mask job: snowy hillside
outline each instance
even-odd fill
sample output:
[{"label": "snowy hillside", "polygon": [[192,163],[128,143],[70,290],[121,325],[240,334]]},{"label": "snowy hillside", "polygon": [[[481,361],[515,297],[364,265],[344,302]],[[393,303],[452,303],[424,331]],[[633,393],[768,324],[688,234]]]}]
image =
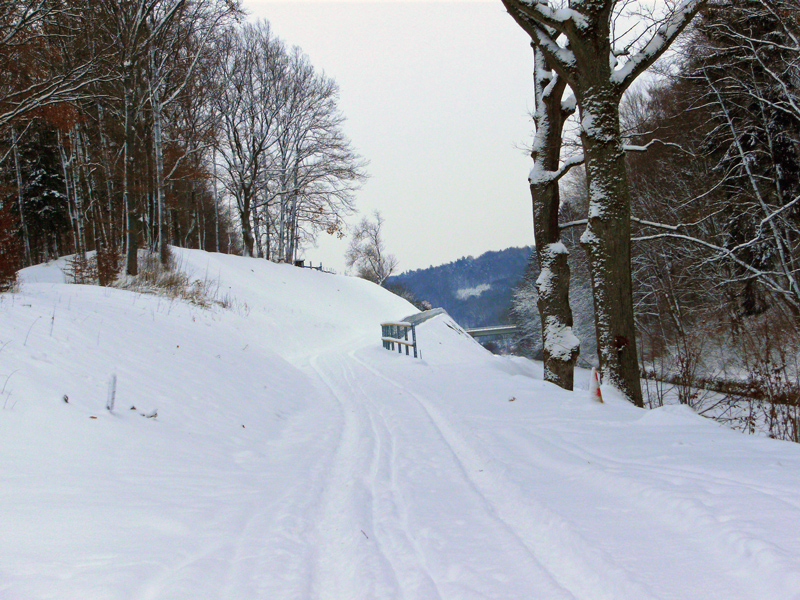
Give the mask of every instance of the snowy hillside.
[{"label": "snowy hillside", "polygon": [[[732,432],[677,407],[640,411],[604,389],[606,404],[591,403],[585,389],[570,394],[543,382],[534,363],[490,355],[443,315],[417,328],[422,361],[382,349],[379,323],[415,312],[407,302],[365,281],[231,256],[176,250],[183,269],[198,278],[218,281],[220,293],[234,300],[232,309],[201,309],[185,303],[115,289],[65,284],[57,265],[26,268],[20,293],[0,298],[0,600],[207,599],[307,599],[800,600],[800,446]],[[115,409],[106,411],[110,381],[116,376]]]}]

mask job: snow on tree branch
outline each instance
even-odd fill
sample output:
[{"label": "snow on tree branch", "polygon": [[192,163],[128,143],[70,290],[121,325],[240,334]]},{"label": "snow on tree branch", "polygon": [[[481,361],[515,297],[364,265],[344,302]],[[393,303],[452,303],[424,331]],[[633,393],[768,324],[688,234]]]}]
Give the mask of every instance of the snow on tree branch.
[{"label": "snow on tree branch", "polygon": [[612,75],[612,81],[624,89],[628,87],[640,74],[648,68],[664,53],[679,34],[683,31],[707,0],[685,0],[679,5],[673,9],[656,31],[648,43],[631,57],[624,65],[614,71]]},{"label": "snow on tree branch", "polygon": [[529,174],[529,182],[532,184],[541,184],[555,182],[559,180],[570,171],[574,167],[582,165],[584,161],[584,154],[577,154],[563,162],[557,171],[549,171],[542,169],[538,163],[535,163]]},{"label": "snow on tree branch", "polygon": [[589,23],[585,16],[576,10],[570,7],[552,7],[545,3],[538,0],[517,0],[515,4],[518,10],[533,20],[560,33],[565,33],[569,27],[581,28],[588,27]]}]

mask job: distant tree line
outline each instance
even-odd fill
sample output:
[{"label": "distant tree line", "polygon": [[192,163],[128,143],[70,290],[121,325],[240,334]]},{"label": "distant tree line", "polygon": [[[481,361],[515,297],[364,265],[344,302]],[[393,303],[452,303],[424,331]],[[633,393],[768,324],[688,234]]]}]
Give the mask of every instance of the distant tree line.
[{"label": "distant tree line", "polygon": [[[511,320],[510,310],[512,292],[521,279],[532,250],[531,246],[487,252],[477,257],[464,257],[443,265],[410,271],[392,277],[387,280],[387,287],[410,299],[416,298],[436,307],[442,307],[463,327],[468,328],[508,324]],[[541,330],[535,336],[541,341]]]},{"label": "distant tree line", "polygon": [[352,193],[365,177],[363,161],[354,153],[343,131],[336,82],[316,71],[299,48],[287,48],[266,23],[245,23],[238,0],[0,0],[0,258],[6,271],[66,254],[93,251],[132,275],[138,273],[137,249],[148,248],[166,260],[168,244],[289,261],[321,231],[342,235],[344,217],[352,211]]}]

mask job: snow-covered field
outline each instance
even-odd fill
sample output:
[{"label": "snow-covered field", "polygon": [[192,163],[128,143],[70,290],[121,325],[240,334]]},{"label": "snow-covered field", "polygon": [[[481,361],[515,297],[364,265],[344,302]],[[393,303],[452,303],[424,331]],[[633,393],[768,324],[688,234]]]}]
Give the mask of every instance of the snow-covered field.
[{"label": "snow-covered field", "polygon": [[[606,404],[591,403],[585,388],[572,394],[542,382],[538,365],[521,360],[491,356],[442,315],[417,328],[422,361],[382,349],[379,323],[413,314],[412,305],[365,281],[236,257],[180,250],[180,264],[197,277],[215,279],[236,302],[233,309],[205,310],[180,302],[108,288],[64,284],[56,265],[25,270],[21,292],[0,299],[0,600],[46,599],[321,599],[788,600],[800,598],[800,445],[734,433],[679,407],[640,411],[604,389]],[[112,376],[117,381],[114,411],[105,410]]]}]

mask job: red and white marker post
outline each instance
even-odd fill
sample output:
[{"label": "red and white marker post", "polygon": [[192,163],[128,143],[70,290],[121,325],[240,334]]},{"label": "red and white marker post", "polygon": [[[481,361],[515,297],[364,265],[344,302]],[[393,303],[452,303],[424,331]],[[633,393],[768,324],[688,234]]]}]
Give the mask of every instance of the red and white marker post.
[{"label": "red and white marker post", "polygon": [[602,393],[600,387],[600,379],[597,370],[593,367],[591,372],[590,389],[590,396],[591,400],[601,403],[603,403]]}]

